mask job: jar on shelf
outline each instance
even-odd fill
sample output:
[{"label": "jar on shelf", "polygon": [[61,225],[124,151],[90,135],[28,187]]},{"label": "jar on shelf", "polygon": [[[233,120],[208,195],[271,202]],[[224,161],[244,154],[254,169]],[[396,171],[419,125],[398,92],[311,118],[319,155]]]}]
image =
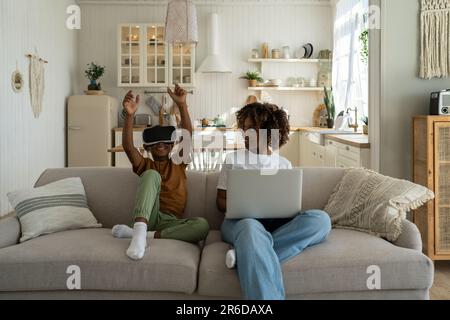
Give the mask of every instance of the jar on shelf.
[{"label": "jar on shelf", "polygon": [[268,43],[263,43],[262,48],[262,58],[267,59],[269,58],[269,47]]},{"label": "jar on shelf", "polygon": [[284,46],[283,49],[283,59],[289,59],[291,58],[290,53],[290,47],[288,46]]},{"label": "jar on shelf", "polygon": [[273,49],[272,52],[272,59],[280,59],[280,50],[278,49]]},{"label": "jar on shelf", "polygon": [[253,49],[251,54],[251,58],[254,59],[259,59],[259,53],[258,49]]}]

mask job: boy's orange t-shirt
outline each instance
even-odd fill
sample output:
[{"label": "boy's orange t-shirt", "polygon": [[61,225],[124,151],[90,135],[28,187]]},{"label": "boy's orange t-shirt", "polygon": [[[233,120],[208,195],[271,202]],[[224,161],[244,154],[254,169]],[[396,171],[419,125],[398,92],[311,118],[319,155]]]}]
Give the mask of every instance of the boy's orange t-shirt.
[{"label": "boy's orange t-shirt", "polygon": [[186,170],[188,165],[184,164],[179,165],[175,164],[170,160],[159,162],[161,161],[156,162],[148,158],[145,158],[138,167],[132,169],[136,174],[140,176],[148,170],[155,170],[161,175],[162,183],[161,181],[160,204],[160,212],[168,214],[172,214],[181,219],[183,216],[187,201],[187,181]]}]

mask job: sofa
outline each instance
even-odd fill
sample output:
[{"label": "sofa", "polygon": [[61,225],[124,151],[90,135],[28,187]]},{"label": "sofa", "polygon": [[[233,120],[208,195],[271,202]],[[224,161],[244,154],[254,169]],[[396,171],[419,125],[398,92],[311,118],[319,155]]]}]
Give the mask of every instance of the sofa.
[{"label": "sofa", "polygon": [[[130,169],[116,168],[66,168],[46,170],[37,181],[36,187],[70,177],[81,177],[86,190],[89,206],[103,228],[65,231],[44,236],[19,244],[20,226],[18,219],[13,213],[0,220],[0,299],[204,299],[242,299],[237,271],[227,269],[224,262],[226,253],[230,246],[221,240],[220,226],[224,216],[216,209],[216,189],[218,173],[188,172],[188,204],[185,213],[187,217],[202,216],[208,220],[211,228],[209,235],[204,242],[197,245],[171,240],[152,240],[143,261],[137,262],[131,261],[125,253],[130,241],[126,239],[116,239],[111,236],[111,229],[115,224],[131,224],[131,216],[139,179]],[[394,244],[368,234],[349,230],[333,229],[326,242],[308,249],[282,266],[287,299],[428,299],[434,276],[434,265],[422,252],[422,245],[419,232],[415,225],[405,219],[402,234]],[[345,173],[342,169],[304,168],[303,209],[324,208],[331,193]],[[81,289],[68,290],[69,266],[78,266],[81,273]],[[368,284],[372,266],[379,266],[381,288],[372,289]]]}]

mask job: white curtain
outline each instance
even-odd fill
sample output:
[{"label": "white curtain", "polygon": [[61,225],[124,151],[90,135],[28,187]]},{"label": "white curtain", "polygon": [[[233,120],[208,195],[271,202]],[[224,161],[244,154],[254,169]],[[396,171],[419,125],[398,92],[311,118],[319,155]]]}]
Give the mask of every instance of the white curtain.
[{"label": "white curtain", "polygon": [[350,108],[358,108],[359,115],[368,115],[368,67],[366,63],[362,61],[360,53],[361,47],[360,35],[366,28],[366,14],[368,10],[368,0],[340,0],[336,5],[336,16],[334,26],[334,43],[333,66],[333,87],[337,114]]}]

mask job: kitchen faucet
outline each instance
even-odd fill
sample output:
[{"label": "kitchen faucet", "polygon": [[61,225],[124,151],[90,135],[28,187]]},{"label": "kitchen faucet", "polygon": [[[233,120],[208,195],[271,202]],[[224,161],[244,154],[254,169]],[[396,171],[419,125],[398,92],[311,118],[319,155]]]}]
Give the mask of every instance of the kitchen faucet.
[{"label": "kitchen faucet", "polygon": [[355,107],[354,109],[348,108],[347,110],[347,114],[349,114],[349,112],[355,112],[355,124],[352,124],[350,119],[348,120],[348,124],[349,128],[353,128],[356,134],[357,131],[358,133],[358,127],[359,129],[358,122],[358,108]]}]

